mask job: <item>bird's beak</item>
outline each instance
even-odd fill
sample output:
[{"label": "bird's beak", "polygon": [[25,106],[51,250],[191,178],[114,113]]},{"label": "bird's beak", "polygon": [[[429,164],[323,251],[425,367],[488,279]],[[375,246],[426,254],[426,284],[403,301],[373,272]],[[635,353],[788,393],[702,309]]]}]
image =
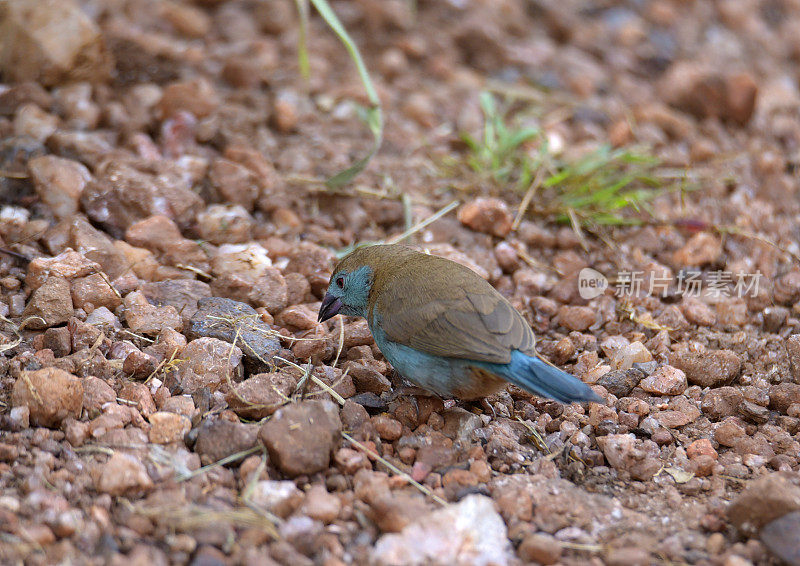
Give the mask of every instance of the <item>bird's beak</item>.
[{"label": "bird's beak", "polygon": [[327,292],[322,301],[318,315],[318,322],[323,322],[338,314],[342,307],[342,303],[340,299]]}]

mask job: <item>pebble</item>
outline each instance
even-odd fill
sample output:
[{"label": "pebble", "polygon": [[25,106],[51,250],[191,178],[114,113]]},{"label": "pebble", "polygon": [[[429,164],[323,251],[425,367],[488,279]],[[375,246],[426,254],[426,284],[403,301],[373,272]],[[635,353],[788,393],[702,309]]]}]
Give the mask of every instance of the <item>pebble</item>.
[{"label": "pebble", "polygon": [[185,416],[169,412],[155,412],[150,415],[148,419],[151,425],[149,432],[149,441],[155,444],[168,444],[174,442],[182,442],[184,437],[191,429],[191,421]]},{"label": "pebble", "polygon": [[766,524],[760,531],[760,540],[771,552],[782,560],[788,565],[795,566],[800,564],[800,547],[797,543],[800,538],[800,511],[796,511],[785,514],[781,517]]},{"label": "pebble", "polygon": [[738,414],[740,405],[744,399],[741,391],[733,387],[728,386],[725,386],[710,390],[703,396],[701,404],[701,410],[712,420],[718,420]]},{"label": "pebble", "polygon": [[673,396],[683,394],[688,385],[686,375],[683,371],[668,365],[657,368],[654,372],[639,383],[639,387],[645,391],[656,395]]},{"label": "pebble", "polygon": [[636,364],[644,364],[653,361],[653,356],[644,344],[639,341],[635,341],[628,344],[624,345],[615,351],[611,357],[610,363],[612,367],[622,370],[627,370],[631,368]]},{"label": "pebble", "polygon": [[35,81],[44,86],[51,86],[74,80],[86,79],[102,84],[110,75],[113,61],[98,27],[74,0],[67,0],[51,3],[33,3],[18,0],[8,3],[5,9],[3,26],[5,37],[14,38],[5,48],[6,52],[0,61],[1,69],[6,81],[13,83]]},{"label": "pebble", "polygon": [[673,263],[680,267],[701,266],[715,262],[722,252],[722,246],[719,238],[707,232],[699,232],[688,240],[684,246],[674,252],[673,257]]},{"label": "pebble", "polygon": [[197,392],[204,388],[209,388],[212,392],[235,380],[237,370],[243,355],[241,350],[235,346],[214,338],[199,338],[188,343],[179,354],[179,358],[185,360],[178,365],[174,373],[175,378],[180,385],[183,393],[192,394]]},{"label": "pebble", "polygon": [[198,428],[197,439],[194,448],[195,452],[200,456],[201,462],[205,465],[218,461],[233,454],[250,449],[257,444],[259,426],[217,418],[206,417]]},{"label": "pebble", "polygon": [[180,331],[183,326],[183,321],[177,310],[171,306],[160,307],[150,304],[146,297],[140,291],[134,291],[125,296],[123,300],[125,321],[132,332],[148,335],[157,335],[165,328],[170,328]]},{"label": "pebble", "polygon": [[154,486],[143,463],[134,456],[117,450],[106,463],[100,466],[95,482],[95,487],[99,492],[117,496],[121,496],[148,490]]},{"label": "pebble", "polygon": [[597,443],[611,466],[617,469],[628,471],[633,478],[645,481],[651,478],[661,467],[660,460],[653,455],[659,452],[646,449],[636,442],[636,437],[632,434],[611,434],[597,438]]},{"label": "pebble", "polygon": [[728,384],[736,378],[741,372],[741,361],[738,354],[730,350],[709,350],[702,352],[684,350],[674,353],[671,357],[670,362],[672,366],[685,372],[688,382],[703,387],[717,387]]},{"label": "pebble", "polygon": [[731,503],[726,510],[728,518],[740,532],[748,536],[752,536],[769,523],[790,513],[800,511],[800,487],[793,475],[780,472],[776,472],[747,483],[745,488]]},{"label": "pebble", "polygon": [[640,370],[631,368],[626,370],[613,370],[606,373],[597,380],[596,384],[605,387],[607,390],[618,398],[627,397],[640,382],[644,375]]},{"label": "pebble", "polygon": [[338,408],[334,403],[327,401],[306,400],[288,405],[278,410],[260,429],[259,437],[268,449],[271,461],[284,473],[291,477],[303,474],[312,474],[323,470],[328,467],[333,449],[339,443],[341,428]]},{"label": "pebble", "polygon": [[41,286],[34,291],[23,312],[23,317],[31,317],[27,326],[36,329],[48,328],[68,321],[73,315],[73,303],[69,284],[65,279],[58,277],[48,277]]},{"label": "pebble", "polygon": [[508,235],[512,229],[513,218],[505,202],[499,199],[491,198],[479,198],[469,202],[460,208],[458,212],[458,219],[465,225],[475,231],[490,234],[502,238]]},{"label": "pebble", "polygon": [[79,199],[84,187],[93,177],[87,168],[79,162],[50,155],[29,159],[28,166],[36,191],[43,203],[49,207],[57,219],[68,218],[77,213],[80,207]]},{"label": "pebble", "polygon": [[287,398],[293,394],[297,383],[296,379],[288,373],[280,372],[264,373],[255,375],[235,385],[226,395],[226,400],[230,409],[243,418],[259,420],[271,415],[281,406],[285,403]]},{"label": "pebble", "polygon": [[597,322],[597,317],[594,309],[586,306],[578,306],[562,305],[558,311],[558,319],[560,324],[571,331],[577,331],[581,332],[588,329]]},{"label": "pebble", "polygon": [[318,484],[313,486],[307,491],[300,511],[311,518],[322,522],[326,524],[331,524],[339,517],[342,507],[340,498],[334,494],[329,493],[323,485]]},{"label": "pebble", "polygon": [[384,535],[376,541],[373,558],[377,563],[402,565],[423,564],[470,564],[478,566],[501,565],[512,563],[514,559],[507,535],[506,526],[489,498],[481,495],[469,495],[459,502],[421,517],[398,533]]},{"label": "pebble", "polygon": [[295,486],[294,482],[290,481],[261,480],[256,482],[250,492],[249,502],[256,506],[281,518],[285,518],[292,514],[303,502],[304,494]]},{"label": "pebble", "polygon": [[550,565],[558,562],[562,553],[562,547],[560,542],[551,535],[542,533],[527,535],[518,548],[518,553],[520,558],[528,562],[534,562],[543,565]]},{"label": "pebble", "polygon": [[49,367],[39,370],[22,372],[15,382],[11,394],[11,403],[13,407],[24,406],[28,408],[30,422],[35,425],[50,427],[56,427],[67,417],[79,418],[82,410],[84,389],[82,381],[63,370],[53,367]]}]

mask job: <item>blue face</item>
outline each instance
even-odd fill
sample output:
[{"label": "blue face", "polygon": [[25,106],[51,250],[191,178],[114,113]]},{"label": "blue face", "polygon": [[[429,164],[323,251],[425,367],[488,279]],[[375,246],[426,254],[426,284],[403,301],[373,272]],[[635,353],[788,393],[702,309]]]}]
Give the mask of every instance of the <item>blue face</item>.
[{"label": "blue face", "polygon": [[319,311],[318,318],[320,322],[327,320],[338,314],[366,317],[367,313],[368,299],[373,277],[373,270],[367,266],[362,266],[351,272],[340,270],[333,275]]}]

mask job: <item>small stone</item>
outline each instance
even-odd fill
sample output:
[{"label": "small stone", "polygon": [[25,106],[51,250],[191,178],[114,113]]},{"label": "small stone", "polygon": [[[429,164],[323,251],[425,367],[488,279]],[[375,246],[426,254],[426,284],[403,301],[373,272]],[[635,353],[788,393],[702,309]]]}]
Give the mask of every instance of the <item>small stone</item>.
[{"label": "small stone", "polygon": [[341,423],[336,405],[328,401],[307,400],[285,406],[276,412],[261,428],[259,436],[268,449],[271,461],[283,472],[292,477],[304,474],[312,474],[328,468],[332,451],[339,441]]},{"label": "small stone", "polygon": [[256,482],[253,488],[250,492],[249,502],[258,507],[276,515],[281,518],[285,518],[292,514],[300,505],[303,501],[304,497],[302,492],[298,489],[292,481],[284,481],[262,480]]},{"label": "small stone", "polygon": [[469,495],[456,504],[452,504],[423,516],[405,527],[401,532],[383,535],[375,545],[373,559],[380,564],[507,564],[514,560],[505,524],[489,498],[481,495]]},{"label": "small stone", "polygon": [[83,390],[83,396],[82,400],[83,408],[92,416],[99,414],[105,404],[116,402],[116,394],[113,388],[103,380],[93,376],[88,376],[82,380]]},{"label": "small stone", "polygon": [[148,419],[151,425],[149,433],[149,441],[155,444],[168,444],[172,442],[182,442],[184,437],[191,429],[191,421],[185,416],[169,412],[155,412],[150,415]]},{"label": "small stone", "polygon": [[149,476],[143,463],[133,455],[116,450],[113,455],[105,464],[100,467],[99,473],[95,481],[95,488],[100,492],[118,496],[149,490],[153,487],[153,483]]},{"label": "small stone", "polygon": [[591,307],[581,306],[575,306],[563,305],[558,312],[558,319],[560,324],[569,330],[581,332],[588,329],[597,322],[596,312]]},{"label": "small stone", "polygon": [[[122,304],[122,300],[115,290],[108,282],[108,278],[98,273],[81,278],[74,279],[71,285],[71,295],[74,309],[93,310],[100,307],[104,307],[112,311]],[[87,309],[87,305],[91,305],[92,309]]]},{"label": "small stone", "polygon": [[647,347],[639,341],[635,341],[631,343],[624,345],[615,351],[611,358],[610,362],[611,366],[621,370],[627,370],[633,367],[634,364],[641,364],[651,362],[653,357]]},{"label": "small stone", "polygon": [[192,338],[206,337],[219,339],[230,343],[234,341],[251,363],[261,368],[264,364],[262,360],[269,363],[281,347],[270,326],[262,321],[253,307],[244,303],[219,297],[201,298],[197,303],[198,309],[191,319],[187,335]]},{"label": "small stone", "polygon": [[194,117],[202,119],[214,112],[219,105],[219,97],[211,82],[203,78],[184,82],[177,82],[170,84],[164,88],[162,96],[157,106],[161,113],[163,119],[173,117],[181,111],[190,112]]},{"label": "small stone", "polygon": [[793,334],[785,341],[786,349],[789,360],[792,377],[795,383],[800,383],[800,334]]},{"label": "small stone", "polygon": [[544,565],[548,565],[557,563],[561,557],[562,551],[561,543],[551,535],[539,533],[526,536],[518,548],[518,555],[526,562],[533,562]]},{"label": "small stone", "polygon": [[760,540],[770,551],[773,554],[782,560],[788,565],[795,566],[800,564],[800,547],[797,543],[800,538],[800,511],[796,511],[787,514],[766,524],[760,531]]},{"label": "small stone", "polygon": [[359,392],[368,392],[380,395],[391,389],[391,382],[367,360],[361,360],[359,361],[348,361],[343,365],[343,369],[347,370]]},{"label": "small stone", "polygon": [[233,243],[243,243],[250,240],[255,221],[243,206],[234,204],[226,205],[211,205],[197,216],[198,231],[201,238],[217,245]]},{"label": "small stone", "polygon": [[386,415],[378,415],[372,418],[372,423],[382,440],[393,442],[402,436],[403,428],[402,424],[398,421]]},{"label": "small stone", "polygon": [[79,419],[83,403],[83,386],[82,381],[63,370],[53,367],[49,367],[39,370],[22,372],[15,382],[11,394],[11,403],[13,407],[26,406],[30,412],[30,423],[40,426],[56,427],[66,418],[70,417]]},{"label": "small stone", "polygon": [[259,420],[271,415],[279,408],[286,403],[288,398],[294,392],[297,382],[295,378],[287,373],[276,372],[258,374],[236,384],[226,396],[226,400],[230,409],[243,418]]},{"label": "small stone", "polygon": [[298,95],[295,91],[288,89],[282,89],[276,92],[273,104],[273,110],[272,121],[278,131],[285,134],[289,133],[295,130],[299,119],[298,110],[300,100]]},{"label": "small stone", "polygon": [[[650,479],[661,467],[660,460],[652,456],[649,451],[638,446],[634,434],[610,434],[598,438],[597,441],[610,465],[616,469],[628,471],[633,478],[645,481]],[[659,453],[656,446],[655,454]]]},{"label": "small stone", "polygon": [[32,317],[27,326],[36,329],[48,328],[68,321],[73,315],[73,304],[69,284],[65,279],[58,277],[48,277],[44,283],[34,291],[23,313],[23,317]]},{"label": "small stone", "polygon": [[675,353],[670,361],[671,365],[685,372],[688,382],[703,387],[716,387],[729,384],[741,373],[741,361],[738,354],[730,350],[710,350],[703,352],[692,352],[684,350]]},{"label": "small stone", "polygon": [[743,401],[743,396],[739,389],[728,386],[722,386],[708,391],[704,396],[701,403],[701,409],[711,420],[718,420],[738,414],[740,405]]},{"label": "small stone", "polygon": [[611,393],[619,398],[628,396],[640,382],[644,375],[640,370],[631,368],[626,370],[613,370],[606,373],[599,378],[596,383],[604,387]]},{"label": "small stone", "polygon": [[211,186],[218,195],[221,201],[242,206],[248,212],[252,211],[260,192],[260,185],[258,177],[246,167],[238,163],[225,159],[215,159],[209,169],[208,177]]},{"label": "small stone", "polygon": [[733,417],[727,418],[714,429],[714,439],[721,445],[731,447],[735,446],[741,439],[746,437],[746,433],[744,427],[740,424],[738,420]]},{"label": "small stone", "polygon": [[38,142],[43,143],[58,129],[59,123],[58,117],[43,110],[36,104],[31,102],[23,104],[18,108],[13,120],[13,130],[15,135],[20,137],[33,139]]},{"label": "small stone", "polygon": [[124,313],[126,321],[131,331],[148,335],[157,335],[165,328],[170,328],[180,330],[183,325],[182,319],[175,308],[171,306],[159,307],[152,305],[141,292],[135,291],[125,296],[123,301],[125,309]]},{"label": "small stone", "polygon": [[84,79],[102,83],[109,77],[113,62],[98,27],[84,12],[79,4],[71,0],[50,0],[35,2],[24,0],[13,0],[6,3],[0,24],[0,37],[5,38],[0,63],[5,82],[16,83],[26,81],[35,81],[45,86],[51,86],[66,82]]},{"label": "small stone", "polygon": [[793,383],[783,382],[770,387],[769,392],[769,407],[784,414],[788,414],[789,407],[794,404],[800,404],[800,383]]},{"label": "small stone", "polygon": [[699,232],[690,238],[683,247],[673,253],[673,263],[680,267],[699,266],[706,265],[715,261],[722,254],[722,246],[719,238],[707,232]]},{"label": "small stone", "polygon": [[690,412],[679,410],[669,410],[657,412],[653,416],[663,427],[671,429],[683,427],[697,419],[701,414],[700,410],[695,408],[695,411]]},{"label": "small stone", "polygon": [[203,464],[207,465],[237,453],[250,449],[258,443],[258,436],[259,426],[231,421],[224,419],[207,417],[202,422],[198,430],[197,438],[194,449],[200,457]]},{"label": "small stone", "polygon": [[465,225],[475,231],[490,234],[502,238],[508,235],[512,229],[513,218],[505,202],[494,198],[478,198],[462,206],[458,213],[458,219]]},{"label": "small stone", "polygon": [[646,392],[658,395],[672,396],[681,394],[687,389],[687,380],[686,375],[683,371],[668,365],[657,368],[652,374],[641,381],[638,385]]},{"label": "small stone", "polygon": [[69,218],[78,212],[80,205],[79,201],[81,193],[88,182],[92,179],[92,175],[86,167],[79,162],[50,155],[29,159],[28,167],[37,192],[43,203],[47,205],[57,219]]},{"label": "small stone", "polygon": [[69,355],[72,345],[70,333],[68,327],[60,327],[56,328],[50,328],[45,331],[43,335],[43,347],[52,350],[55,357],[58,358]]},{"label": "small stone", "polygon": [[183,360],[178,366],[174,374],[184,393],[193,394],[205,388],[215,391],[225,384],[234,381],[234,377],[242,357],[242,351],[237,347],[214,338],[199,338],[188,343],[179,354],[179,358]]},{"label": "small stone", "polygon": [[327,524],[333,523],[338,517],[342,507],[340,498],[335,495],[328,492],[323,485],[314,485],[307,491],[301,510],[303,514]]},{"label": "small stone", "polygon": [[753,536],[763,527],[774,520],[790,513],[800,511],[800,489],[795,478],[780,472],[776,472],[749,482],[744,490],[732,501],[727,510],[727,517],[744,535]]},{"label": "small stone", "polygon": [[707,456],[711,457],[715,460],[719,457],[710,440],[706,438],[702,438],[694,441],[686,447],[686,451],[688,459],[694,459],[700,456]]}]

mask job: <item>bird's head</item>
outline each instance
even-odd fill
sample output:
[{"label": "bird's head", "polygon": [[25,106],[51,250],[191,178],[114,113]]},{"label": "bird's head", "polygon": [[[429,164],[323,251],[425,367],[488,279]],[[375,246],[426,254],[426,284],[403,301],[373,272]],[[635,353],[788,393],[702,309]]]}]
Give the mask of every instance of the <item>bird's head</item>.
[{"label": "bird's head", "polygon": [[338,314],[366,317],[368,308],[368,300],[374,277],[374,269],[370,264],[372,254],[360,251],[370,248],[359,248],[341,260],[334,269],[328,288],[321,305],[318,316],[320,322],[327,320]]}]

